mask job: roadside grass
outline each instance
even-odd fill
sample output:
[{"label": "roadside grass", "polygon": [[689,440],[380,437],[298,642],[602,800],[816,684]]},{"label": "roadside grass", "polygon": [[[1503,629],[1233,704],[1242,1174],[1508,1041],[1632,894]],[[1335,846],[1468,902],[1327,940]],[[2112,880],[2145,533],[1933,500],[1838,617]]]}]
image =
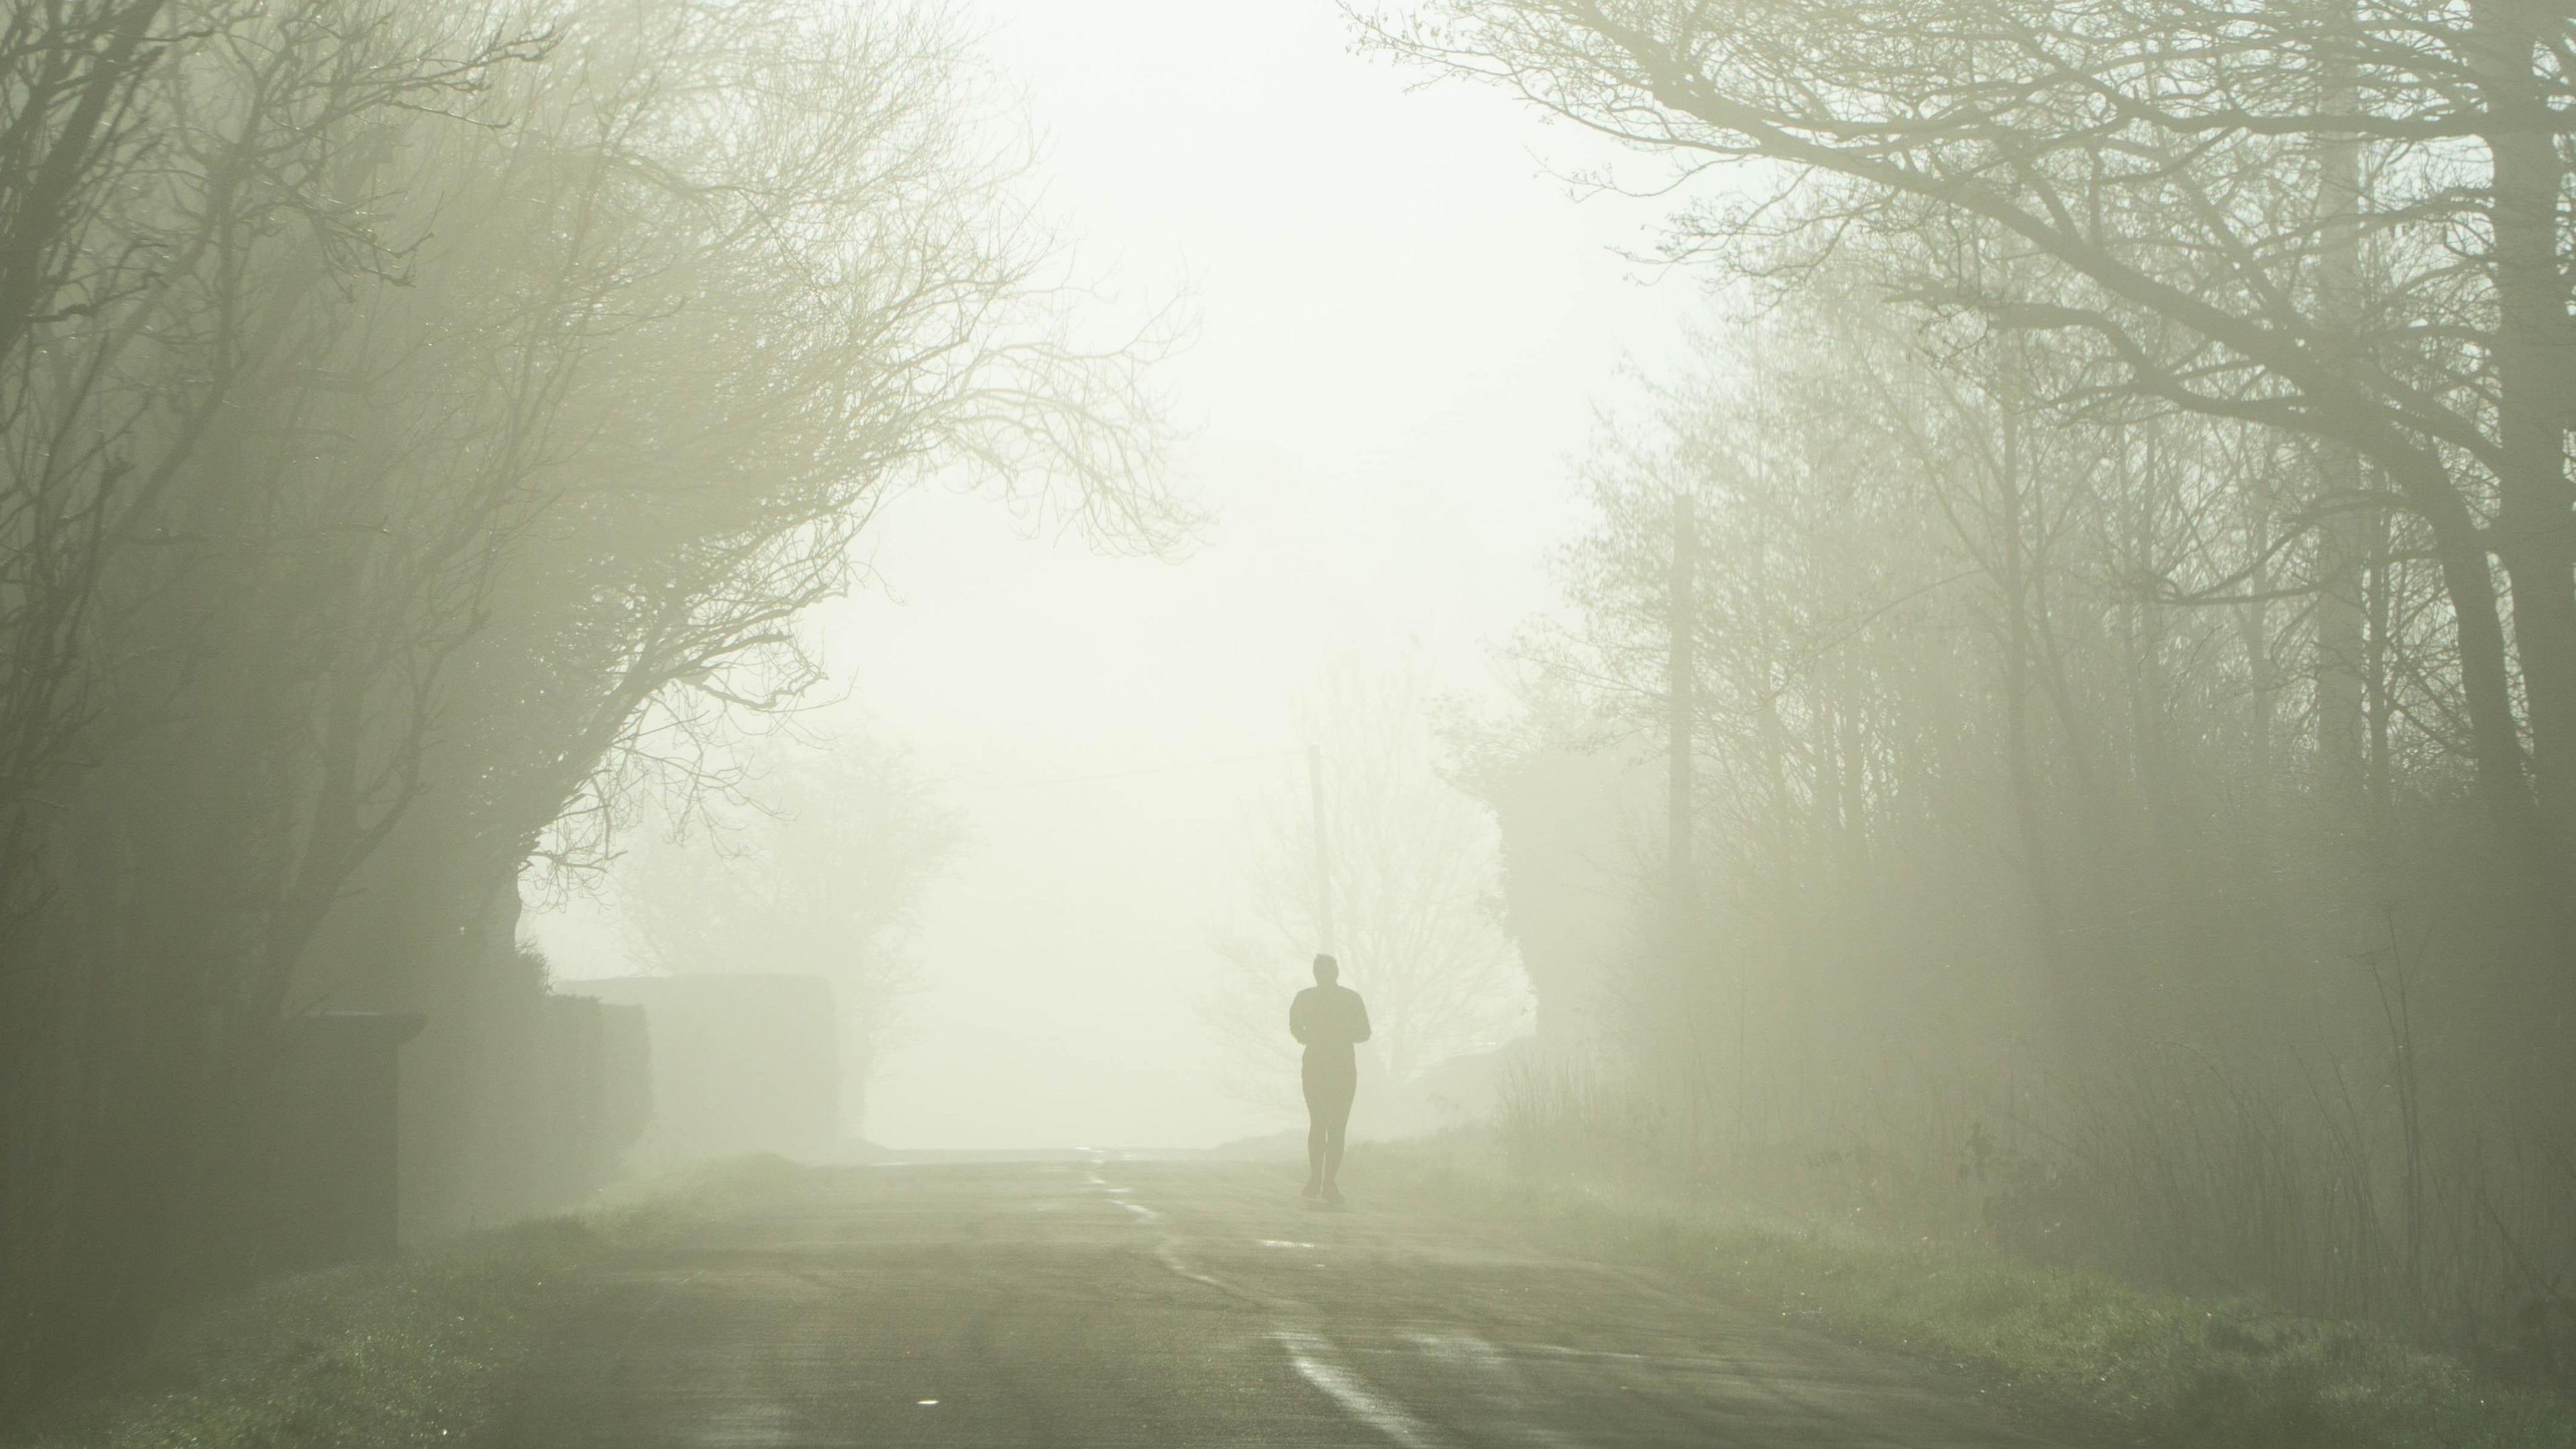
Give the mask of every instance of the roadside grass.
[{"label": "roadside grass", "polygon": [[497,1409],[507,1372],[532,1343],[532,1312],[548,1283],[618,1249],[644,1244],[790,1184],[803,1170],[781,1159],[756,1157],[649,1184],[595,1209],[437,1241],[387,1262],[342,1266],[283,1278],[174,1312],[130,1360],[106,1368],[27,1424],[0,1432],[0,1449],[262,1449],[326,1445],[349,1449],[451,1449],[475,1443]]},{"label": "roadside grass", "polygon": [[1470,1138],[1354,1147],[1356,1173],[1433,1208],[1502,1225],[1574,1254],[1672,1273],[1729,1300],[1838,1337],[1924,1358],[1970,1375],[2016,1418],[2065,1440],[2184,1449],[2563,1449],[2576,1445],[2576,1406],[2558,1396],[2506,1387],[2460,1363],[2358,1326],[2284,1314],[2248,1300],[2194,1298],[2148,1291],[2100,1274],[2031,1265],[1973,1243],[1890,1240],[1835,1226],[1766,1219],[1647,1190],[1509,1174],[1492,1148]]}]

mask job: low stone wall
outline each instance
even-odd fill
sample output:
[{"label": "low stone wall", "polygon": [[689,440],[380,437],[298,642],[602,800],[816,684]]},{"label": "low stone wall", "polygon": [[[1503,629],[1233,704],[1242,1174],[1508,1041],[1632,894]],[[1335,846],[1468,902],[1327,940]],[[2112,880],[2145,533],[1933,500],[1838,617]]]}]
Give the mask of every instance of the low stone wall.
[{"label": "low stone wall", "polygon": [[649,1043],[652,1114],[636,1150],[639,1158],[657,1166],[760,1151],[807,1157],[833,1153],[840,1145],[839,1015],[829,982],[814,976],[712,973],[563,982],[556,989],[642,1012]]}]

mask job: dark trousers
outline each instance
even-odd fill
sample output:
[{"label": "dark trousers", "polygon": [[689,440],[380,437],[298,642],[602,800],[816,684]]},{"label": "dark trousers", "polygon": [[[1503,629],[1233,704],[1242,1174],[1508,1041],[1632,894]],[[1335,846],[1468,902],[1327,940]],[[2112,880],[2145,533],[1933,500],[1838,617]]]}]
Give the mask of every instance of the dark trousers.
[{"label": "dark trousers", "polygon": [[1321,1054],[1311,1050],[1305,1055],[1302,1072],[1303,1087],[1310,1115],[1309,1148],[1310,1180],[1321,1185],[1336,1181],[1343,1155],[1346,1127],[1356,1093],[1356,1062],[1349,1054]]}]

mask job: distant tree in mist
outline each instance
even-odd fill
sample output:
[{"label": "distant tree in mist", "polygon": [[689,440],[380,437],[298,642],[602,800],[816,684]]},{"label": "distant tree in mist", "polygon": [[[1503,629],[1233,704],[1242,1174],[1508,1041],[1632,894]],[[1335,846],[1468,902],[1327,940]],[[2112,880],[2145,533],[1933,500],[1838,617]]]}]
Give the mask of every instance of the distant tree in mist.
[{"label": "distant tree in mist", "polygon": [[1443,737],[1457,783],[1492,814],[1497,833],[1501,919],[1515,945],[1535,999],[1534,1039],[1548,1059],[1588,1059],[1617,1041],[1625,1023],[1616,1007],[1623,984],[1615,967],[1638,933],[1637,902],[1661,864],[1655,856],[1663,841],[1661,751],[1639,731],[1636,717],[1606,711],[1590,680],[1578,685],[1555,667],[1555,640],[1527,640],[1503,700],[1445,723]]},{"label": "distant tree in mist", "polygon": [[[1320,748],[1334,935],[1343,980],[1367,1000],[1375,1033],[1367,1046],[1398,1084],[1458,1054],[1496,1046],[1528,1028],[1528,989],[1516,952],[1497,915],[1495,834],[1482,810],[1444,777],[1436,751],[1436,681],[1417,648],[1382,666],[1344,660],[1298,696],[1293,710],[1301,737]],[[1246,915],[1216,928],[1212,941],[1225,973],[1202,1007],[1244,1068],[1238,1084],[1256,1099],[1296,1099],[1296,1048],[1285,1029],[1287,1006],[1295,991],[1312,984],[1311,957],[1323,948],[1311,796],[1302,770],[1270,791],[1249,823],[1245,846]]]},{"label": "distant tree in mist", "polygon": [[958,860],[966,840],[958,819],[938,803],[906,752],[877,738],[838,739],[820,755],[801,755],[746,781],[739,805],[712,805],[688,831],[632,837],[607,874],[614,905],[638,960],[665,974],[788,973],[829,980],[843,1018],[844,1073],[853,1097],[847,1121],[860,1123],[863,1090],[901,1034],[904,1002],[918,971],[909,949],[924,894]]}]

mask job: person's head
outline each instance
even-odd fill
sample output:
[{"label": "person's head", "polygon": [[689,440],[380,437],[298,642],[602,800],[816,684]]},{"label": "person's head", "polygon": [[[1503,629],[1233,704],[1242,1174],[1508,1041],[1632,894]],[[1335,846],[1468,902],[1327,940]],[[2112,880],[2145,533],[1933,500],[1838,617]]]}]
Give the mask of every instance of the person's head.
[{"label": "person's head", "polygon": [[1313,971],[1316,982],[1320,985],[1329,986],[1336,983],[1339,970],[1336,958],[1329,954],[1317,954],[1313,961]]}]

